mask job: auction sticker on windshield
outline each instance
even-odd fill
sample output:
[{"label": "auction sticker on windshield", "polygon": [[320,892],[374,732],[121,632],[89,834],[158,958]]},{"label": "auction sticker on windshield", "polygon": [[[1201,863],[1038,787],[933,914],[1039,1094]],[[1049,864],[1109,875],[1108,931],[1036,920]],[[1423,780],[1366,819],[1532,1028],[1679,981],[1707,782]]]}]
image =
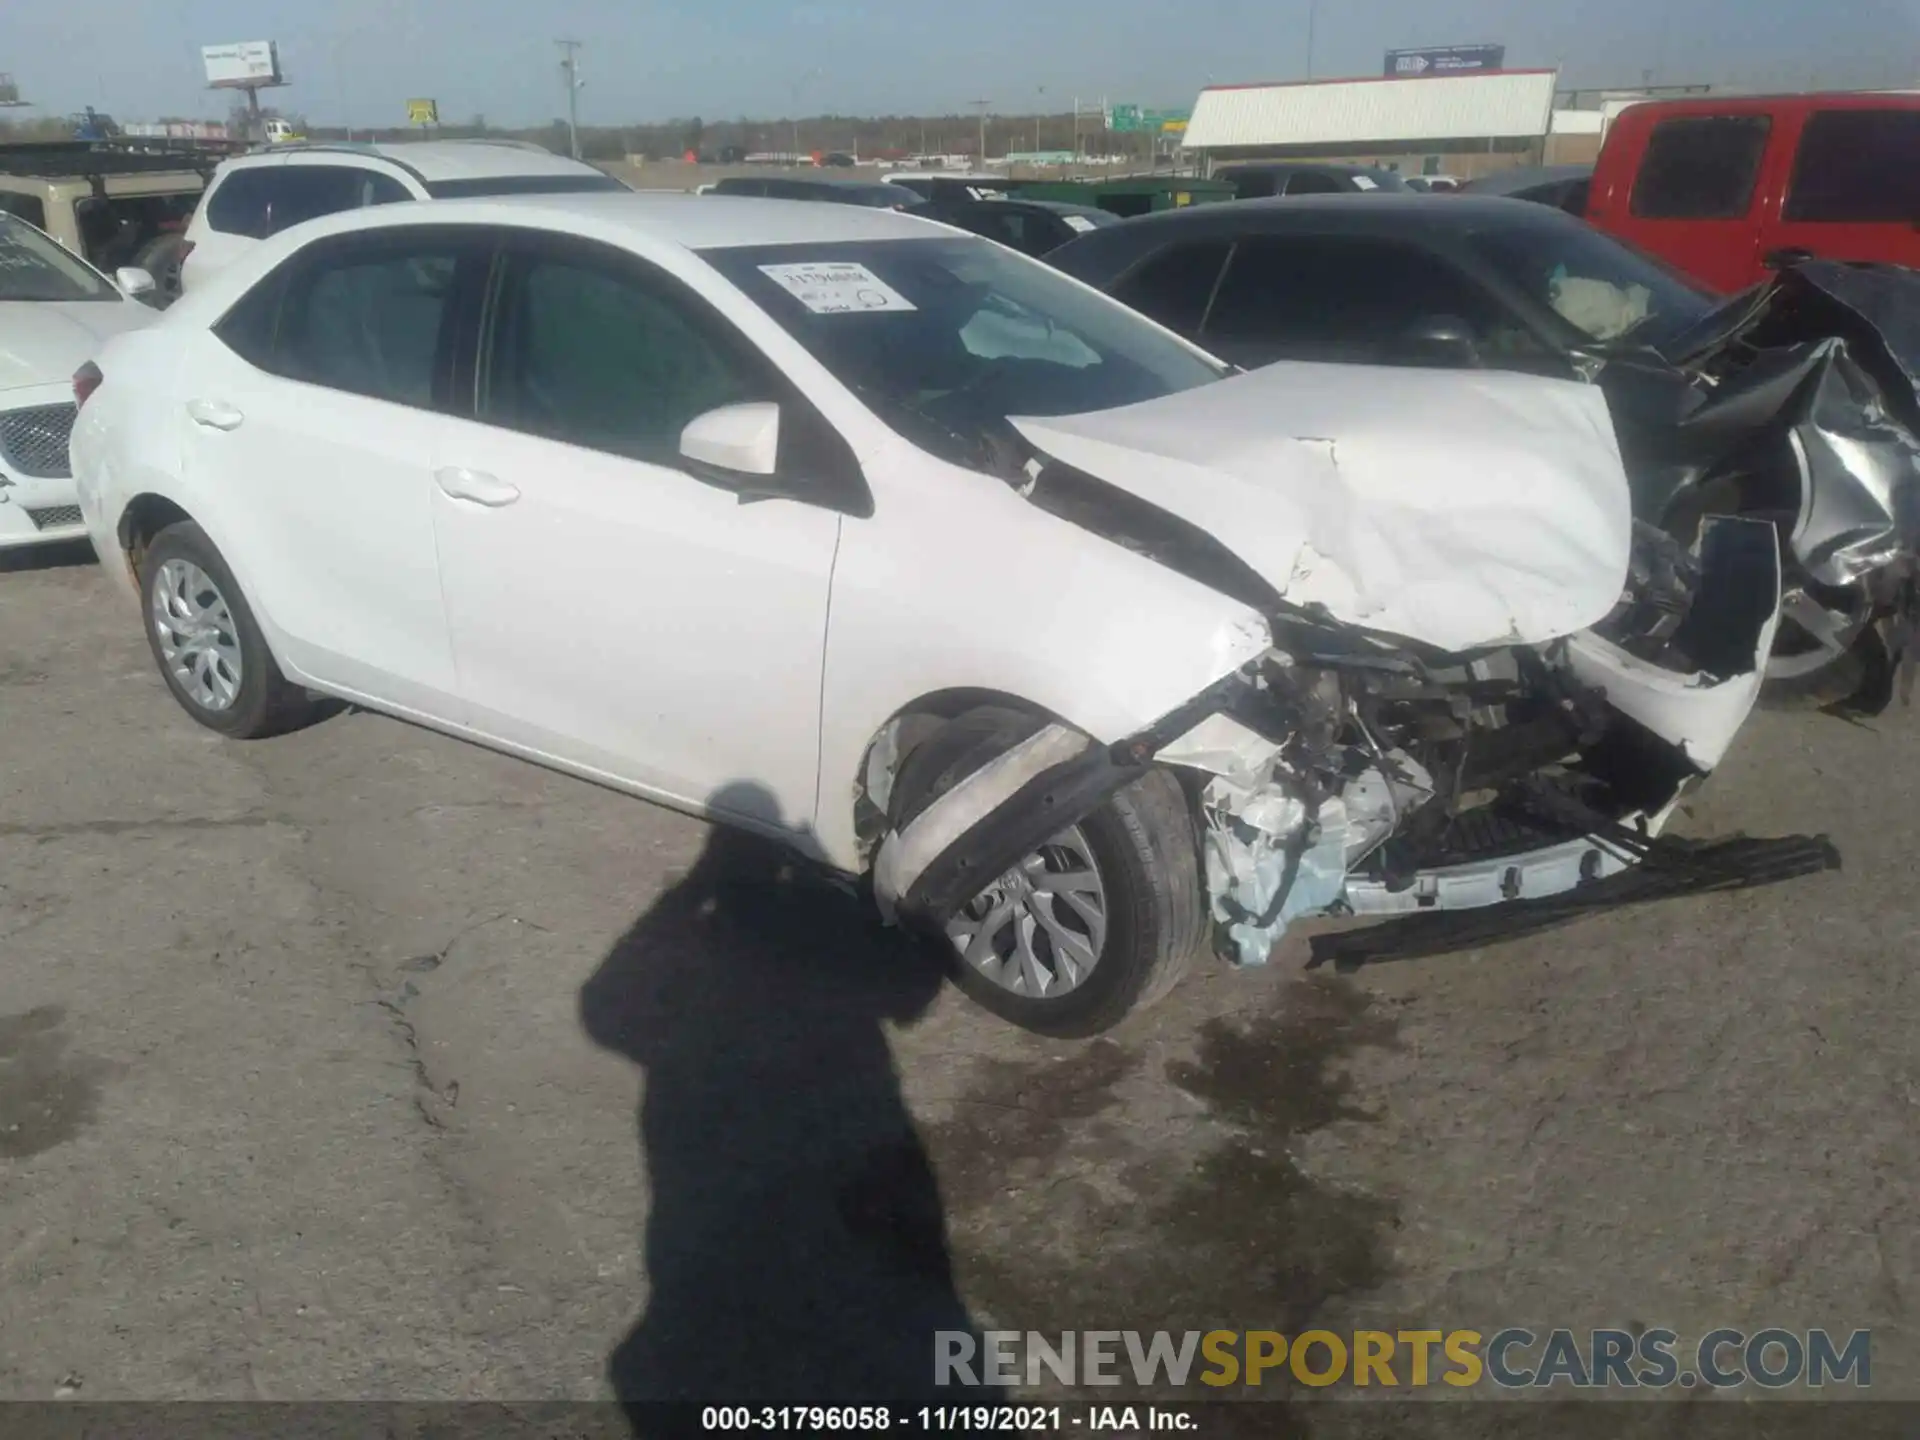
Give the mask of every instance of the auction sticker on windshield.
[{"label": "auction sticker on windshield", "polygon": [[855,262],[820,262],[810,263],[761,265],[758,269],[789,292],[814,314],[914,311],[917,307],[872,273],[865,265]]}]

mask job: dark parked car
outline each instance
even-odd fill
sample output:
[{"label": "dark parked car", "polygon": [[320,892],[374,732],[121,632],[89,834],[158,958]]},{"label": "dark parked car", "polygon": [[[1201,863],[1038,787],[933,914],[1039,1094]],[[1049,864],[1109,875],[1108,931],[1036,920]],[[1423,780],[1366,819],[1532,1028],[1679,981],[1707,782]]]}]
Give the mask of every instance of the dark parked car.
[{"label": "dark parked car", "polygon": [[1688,544],[1706,514],[1763,515],[1780,525],[1787,582],[1779,638],[1768,676],[1772,688],[1834,701],[1883,691],[1916,604],[1913,551],[1920,538],[1920,489],[1906,457],[1920,451],[1920,274],[1806,265],[1729,301],[1582,220],[1547,206],[1465,194],[1438,205],[1425,196],[1319,197],[1249,202],[1155,215],[1083,236],[1047,256],[1049,263],[1131,305],[1225,359],[1250,368],[1283,359],[1513,370],[1598,384],[1607,395],[1640,519]]},{"label": "dark parked car", "polygon": [[1336,163],[1303,161],[1248,163],[1217,167],[1211,178],[1233,184],[1238,200],[1319,194],[1405,192],[1408,188],[1399,174],[1374,167]]},{"label": "dark parked car", "polygon": [[847,204],[887,209],[901,208],[914,202],[912,194],[887,183],[808,177],[777,176],[773,177],[729,177],[714,183],[708,194],[774,198]]},{"label": "dark parked car", "polygon": [[910,207],[909,213],[937,220],[986,237],[1033,257],[1043,255],[1092,230],[1121,223],[1119,217],[1097,208],[1060,202],[1001,198],[971,199],[937,199]]},{"label": "dark parked car", "polygon": [[1594,166],[1586,165],[1519,167],[1466,181],[1460,188],[1462,193],[1491,197],[1507,197],[1549,205],[1575,215],[1585,215]]}]

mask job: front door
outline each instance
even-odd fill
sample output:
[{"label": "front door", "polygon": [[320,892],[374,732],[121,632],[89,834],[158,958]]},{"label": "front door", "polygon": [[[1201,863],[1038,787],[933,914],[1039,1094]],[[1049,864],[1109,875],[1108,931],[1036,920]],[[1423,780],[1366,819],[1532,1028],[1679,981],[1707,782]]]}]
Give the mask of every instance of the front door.
[{"label": "front door", "polygon": [[765,359],[680,282],[622,250],[559,236],[512,240],[489,307],[475,420],[452,422],[436,455],[435,524],[461,687],[479,731],[664,797],[791,830],[812,823],[818,763],[818,718],[829,588],[841,517],[836,511],[789,498],[752,498],[700,475],[678,455],[681,432],[694,417],[728,404],[780,399],[783,467],[804,419]]}]

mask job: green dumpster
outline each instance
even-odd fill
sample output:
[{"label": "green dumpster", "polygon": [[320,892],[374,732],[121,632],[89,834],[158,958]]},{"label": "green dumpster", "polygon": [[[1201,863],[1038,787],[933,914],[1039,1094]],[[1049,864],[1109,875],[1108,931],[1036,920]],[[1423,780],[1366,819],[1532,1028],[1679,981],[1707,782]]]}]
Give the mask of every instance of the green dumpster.
[{"label": "green dumpster", "polygon": [[1133,216],[1192,205],[1234,200],[1236,192],[1229,182],[1192,177],[1142,176],[1106,180],[1018,182],[1012,189],[1020,198],[1074,203],[1099,208],[1121,216]]}]

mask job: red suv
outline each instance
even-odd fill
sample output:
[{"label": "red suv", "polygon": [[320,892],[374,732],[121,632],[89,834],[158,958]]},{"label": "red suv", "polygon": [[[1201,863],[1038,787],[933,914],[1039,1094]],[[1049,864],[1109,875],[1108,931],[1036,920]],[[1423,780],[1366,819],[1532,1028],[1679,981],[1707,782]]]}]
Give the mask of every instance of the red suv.
[{"label": "red suv", "polygon": [[1732,292],[1765,279],[1772,268],[1808,257],[1920,266],[1920,93],[1844,93],[1786,96],[1709,97],[1635,104],[1614,119],[1594,174],[1586,219],[1665,259],[1718,290]]}]

